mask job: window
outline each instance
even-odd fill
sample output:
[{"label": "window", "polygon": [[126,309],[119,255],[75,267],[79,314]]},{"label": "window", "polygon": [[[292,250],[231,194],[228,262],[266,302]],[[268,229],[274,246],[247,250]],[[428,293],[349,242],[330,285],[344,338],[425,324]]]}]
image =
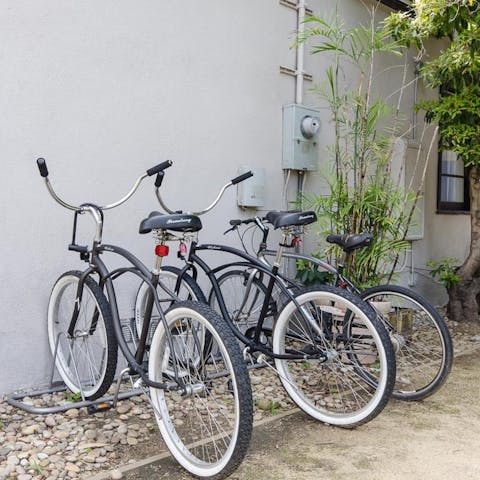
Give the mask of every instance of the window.
[{"label": "window", "polygon": [[464,166],[463,161],[459,158],[455,152],[449,151],[444,151],[439,153],[438,172],[437,208],[439,212],[447,213],[450,212],[468,212],[470,209],[468,181],[468,171]]}]

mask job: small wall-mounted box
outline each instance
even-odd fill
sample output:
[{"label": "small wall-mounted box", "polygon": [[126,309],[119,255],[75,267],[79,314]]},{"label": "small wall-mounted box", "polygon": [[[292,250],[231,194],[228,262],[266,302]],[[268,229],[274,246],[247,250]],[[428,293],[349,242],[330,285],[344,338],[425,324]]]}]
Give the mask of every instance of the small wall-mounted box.
[{"label": "small wall-mounted box", "polygon": [[319,111],[299,104],[292,104],[283,106],[283,134],[282,169],[301,170],[317,170],[318,156],[317,140],[320,127]]},{"label": "small wall-mounted box", "polygon": [[252,170],[253,176],[242,182],[237,185],[237,204],[242,207],[263,207],[265,204],[265,169],[261,168],[251,168],[245,165],[241,165],[238,170],[238,174],[240,175]]}]

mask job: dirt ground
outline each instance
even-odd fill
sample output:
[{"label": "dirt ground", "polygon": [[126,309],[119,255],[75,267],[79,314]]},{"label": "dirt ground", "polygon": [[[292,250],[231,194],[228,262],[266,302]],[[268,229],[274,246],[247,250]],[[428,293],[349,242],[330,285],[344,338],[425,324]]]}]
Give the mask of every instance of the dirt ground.
[{"label": "dirt ground", "polygon": [[[410,479],[419,478],[426,480],[449,479],[480,480],[480,348],[473,352],[456,358],[452,372],[444,387],[433,396],[421,402],[411,403],[391,401],[382,414],[373,421],[354,430],[345,430],[324,425],[311,420],[300,411],[278,418],[256,427],[249,453],[240,468],[231,476],[231,480],[266,480],[294,479],[303,480],[359,478],[366,480]],[[165,458],[124,473],[126,480],[139,480],[155,478],[190,479],[170,458]]]}]

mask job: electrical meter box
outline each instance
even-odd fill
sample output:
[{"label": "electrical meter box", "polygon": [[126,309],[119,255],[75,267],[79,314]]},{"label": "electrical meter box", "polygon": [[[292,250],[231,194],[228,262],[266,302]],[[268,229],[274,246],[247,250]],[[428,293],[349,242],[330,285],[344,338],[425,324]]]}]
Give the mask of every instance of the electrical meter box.
[{"label": "electrical meter box", "polygon": [[238,170],[238,175],[240,175],[252,170],[253,176],[242,182],[237,185],[237,204],[242,207],[263,207],[265,204],[265,169],[261,168],[251,168],[245,165],[241,165]]},{"label": "electrical meter box", "polygon": [[297,104],[283,105],[283,137],[282,168],[294,170],[317,170],[318,158],[318,149],[317,144],[318,134],[320,127],[320,111]]}]

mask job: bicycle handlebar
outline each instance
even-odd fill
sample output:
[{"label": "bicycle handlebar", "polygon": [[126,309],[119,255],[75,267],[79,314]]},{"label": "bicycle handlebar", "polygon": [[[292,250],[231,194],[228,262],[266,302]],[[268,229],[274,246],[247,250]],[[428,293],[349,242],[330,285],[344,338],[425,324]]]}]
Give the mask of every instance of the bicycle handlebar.
[{"label": "bicycle handlebar", "polygon": [[48,177],[48,173],[49,174],[45,159],[41,158],[38,158],[37,161],[37,165],[41,176],[45,178],[46,177]]},{"label": "bicycle handlebar", "polygon": [[167,160],[147,170],[146,172],[148,176],[152,176],[153,175],[164,171],[165,169],[170,167],[174,163],[170,160]]},{"label": "bicycle handlebar", "polygon": [[163,181],[164,176],[164,172],[163,171],[159,173],[158,173],[155,181],[155,185],[158,189],[160,187]]},{"label": "bicycle handlebar", "polygon": [[[106,210],[114,208],[126,202],[135,192],[138,188],[140,184],[147,176],[151,176],[155,174],[162,174],[165,169],[170,167],[173,163],[171,160],[167,160],[149,169],[142,175],[138,178],[130,191],[118,201],[108,205],[97,207],[101,210]],[[77,206],[70,204],[63,200],[57,195],[48,178],[49,174],[45,159],[43,158],[37,158],[37,164],[40,174],[44,179],[46,186],[54,200],[62,206],[68,209],[76,211],[84,211],[84,206]]]},{"label": "bicycle handlebar", "polygon": [[251,223],[256,222],[256,217],[252,218],[246,219],[243,220],[239,219],[233,219],[229,221],[229,224],[232,226],[238,226],[242,224],[247,224]]},{"label": "bicycle handlebar", "polygon": [[[253,176],[253,172],[249,171],[237,177],[236,177],[222,187],[219,193],[215,199],[208,207],[203,210],[195,212],[190,212],[194,215],[199,216],[204,214],[213,209],[217,204],[223,195],[226,189],[247,179]],[[161,206],[166,212],[171,214],[178,213],[178,211],[173,210],[168,207],[163,200],[160,193],[159,188],[161,184],[164,176],[160,173],[155,182],[156,187],[155,192],[158,200]],[[159,178],[161,174],[163,177]]]},{"label": "bicycle handlebar", "polygon": [[253,176],[253,172],[251,171],[249,171],[231,180],[231,184],[234,185],[239,183]]}]

